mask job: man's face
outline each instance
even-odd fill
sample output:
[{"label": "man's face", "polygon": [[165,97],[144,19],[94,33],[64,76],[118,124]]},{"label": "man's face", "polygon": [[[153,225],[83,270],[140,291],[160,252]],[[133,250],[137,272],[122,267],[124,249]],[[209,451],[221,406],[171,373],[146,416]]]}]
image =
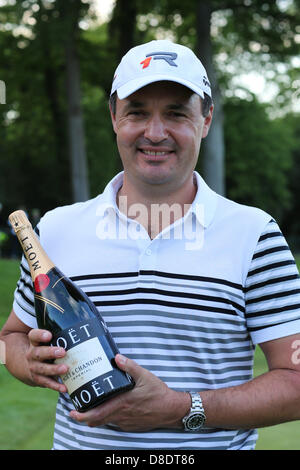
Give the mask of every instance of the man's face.
[{"label": "man's face", "polygon": [[125,174],[133,184],[167,185],[169,190],[176,190],[185,183],[192,174],[197,162],[201,141],[207,134],[210,126],[212,115],[212,108],[207,118],[202,117],[200,97],[184,86],[171,82],[156,82],[139,90],[123,100],[117,99],[116,114],[112,116],[113,127],[117,137],[117,142],[120,155],[124,168]]}]

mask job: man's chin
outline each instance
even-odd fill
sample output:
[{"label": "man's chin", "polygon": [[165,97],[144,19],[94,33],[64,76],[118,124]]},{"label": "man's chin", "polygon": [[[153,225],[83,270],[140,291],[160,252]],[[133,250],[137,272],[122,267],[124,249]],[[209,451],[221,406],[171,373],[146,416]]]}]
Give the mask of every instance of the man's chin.
[{"label": "man's chin", "polygon": [[146,184],[153,186],[158,186],[167,185],[171,183],[173,178],[172,179],[172,175],[168,174],[164,174],[158,171],[155,175],[153,171],[151,174],[143,174],[142,179],[143,183]]}]

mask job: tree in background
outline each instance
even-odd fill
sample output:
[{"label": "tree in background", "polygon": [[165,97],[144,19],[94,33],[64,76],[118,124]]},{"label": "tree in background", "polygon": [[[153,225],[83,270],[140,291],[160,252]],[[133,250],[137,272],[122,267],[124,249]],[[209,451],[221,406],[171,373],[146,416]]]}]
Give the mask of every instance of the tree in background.
[{"label": "tree in background", "polygon": [[[83,119],[81,96],[80,69],[80,65],[78,55],[78,42],[80,34],[79,22],[86,13],[88,8],[88,4],[84,4],[79,0],[56,0],[56,6],[59,17],[58,23],[60,27],[59,31],[64,49],[65,53],[65,60],[67,115],[69,146],[69,153],[71,165],[71,174],[73,202],[88,200],[90,193],[89,189],[88,168],[85,144],[85,133]],[[40,5],[40,13],[42,10],[42,5]]]},{"label": "tree in background", "polygon": [[53,207],[58,198],[63,202],[69,201],[69,167],[67,159],[64,111],[64,101],[62,97],[63,82],[61,73],[56,73],[65,67],[59,49],[55,47],[55,35],[50,25],[51,17],[49,12],[43,16],[43,23],[38,23],[37,19],[32,16],[40,10],[36,2],[27,10],[19,2],[14,5],[9,5],[0,8],[0,65],[1,75],[7,85],[7,104],[0,107],[1,113],[0,129],[1,135],[1,157],[0,161],[1,171],[0,197],[5,207],[17,207],[21,204],[31,207]]},{"label": "tree in background", "polygon": [[[49,192],[52,186],[52,196],[44,194],[42,205],[55,198],[63,203],[71,200],[75,201],[87,199],[89,195],[84,132],[81,105],[79,65],[77,47],[80,33],[79,22],[87,12],[89,6],[79,0],[57,0],[53,2],[46,0],[32,0],[0,8],[1,23],[8,26],[12,31],[9,35],[2,32],[0,39],[3,53],[0,61],[8,87],[8,108],[16,108],[14,117],[8,120],[6,129],[8,141],[11,128],[18,128],[22,134],[23,144],[14,137],[20,149],[12,158],[17,159],[24,152],[24,159],[34,175],[36,182],[46,186]],[[20,193],[16,187],[10,200],[21,200]],[[50,169],[39,176],[38,167]],[[38,139],[41,133],[47,133],[42,138],[42,145]],[[32,110],[42,113],[40,117],[32,114]],[[33,134],[30,139],[30,131],[36,127]],[[43,155],[47,148],[49,155]],[[52,176],[52,185],[48,181]],[[37,152],[37,159],[33,156]],[[30,206],[34,202],[30,200]],[[41,204],[37,200],[35,204]],[[8,193],[12,192],[7,188]]]},{"label": "tree in background", "polygon": [[270,120],[266,110],[266,105],[260,104],[255,97],[250,101],[237,98],[229,100],[225,103],[224,109],[225,117],[226,167],[226,182],[230,198],[245,204],[255,206],[267,211],[278,220],[282,220],[286,211],[291,208],[292,202],[288,184],[293,169],[293,153],[296,144],[293,134],[292,126],[281,118]]}]

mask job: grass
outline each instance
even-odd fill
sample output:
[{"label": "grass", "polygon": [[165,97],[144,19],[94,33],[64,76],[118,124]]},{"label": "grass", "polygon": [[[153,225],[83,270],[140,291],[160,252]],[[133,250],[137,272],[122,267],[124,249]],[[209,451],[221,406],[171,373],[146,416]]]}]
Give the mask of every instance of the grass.
[{"label": "grass", "polygon": [[[57,397],[57,393],[51,390],[45,389],[28,387],[9,374],[4,366],[0,364],[0,413],[2,425],[0,427],[0,450],[29,450],[34,449],[38,450],[51,449],[55,414],[55,408]],[[19,274],[19,263],[15,261],[0,259],[0,329],[4,323],[11,309],[13,297],[13,293]]]},{"label": "grass", "polygon": [[[10,375],[2,364],[0,366],[0,414],[1,418],[0,435],[0,450],[44,450],[51,449],[55,415],[55,407],[58,393],[47,389],[28,387]],[[259,437],[256,450],[300,450],[300,420],[275,426],[259,429]],[[4,323],[11,309],[13,293],[19,274],[18,262],[10,260],[0,259],[0,329]],[[256,376],[267,371],[266,361],[261,350],[257,348],[255,356],[255,362],[254,375]],[[297,257],[298,267],[300,264],[300,257]]]},{"label": "grass", "polygon": [[1,403],[0,410],[2,425],[0,429],[0,450],[40,450],[51,449],[55,414],[56,392],[46,389],[28,387],[10,375],[3,366],[1,366],[0,375]]}]

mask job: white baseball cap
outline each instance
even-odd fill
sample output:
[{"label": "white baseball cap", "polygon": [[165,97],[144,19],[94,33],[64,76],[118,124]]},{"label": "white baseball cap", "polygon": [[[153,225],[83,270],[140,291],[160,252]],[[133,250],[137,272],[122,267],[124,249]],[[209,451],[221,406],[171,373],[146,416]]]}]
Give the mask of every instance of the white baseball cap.
[{"label": "white baseball cap", "polygon": [[172,81],[183,85],[189,88],[204,99],[204,92],[211,97],[211,87],[204,67],[192,50],[185,46],[174,43],[168,40],[154,40],[145,44],[137,46],[129,50],[123,57],[115,72],[111,90],[111,94],[117,91],[119,99],[124,99],[139,89],[151,83],[159,81]]}]

